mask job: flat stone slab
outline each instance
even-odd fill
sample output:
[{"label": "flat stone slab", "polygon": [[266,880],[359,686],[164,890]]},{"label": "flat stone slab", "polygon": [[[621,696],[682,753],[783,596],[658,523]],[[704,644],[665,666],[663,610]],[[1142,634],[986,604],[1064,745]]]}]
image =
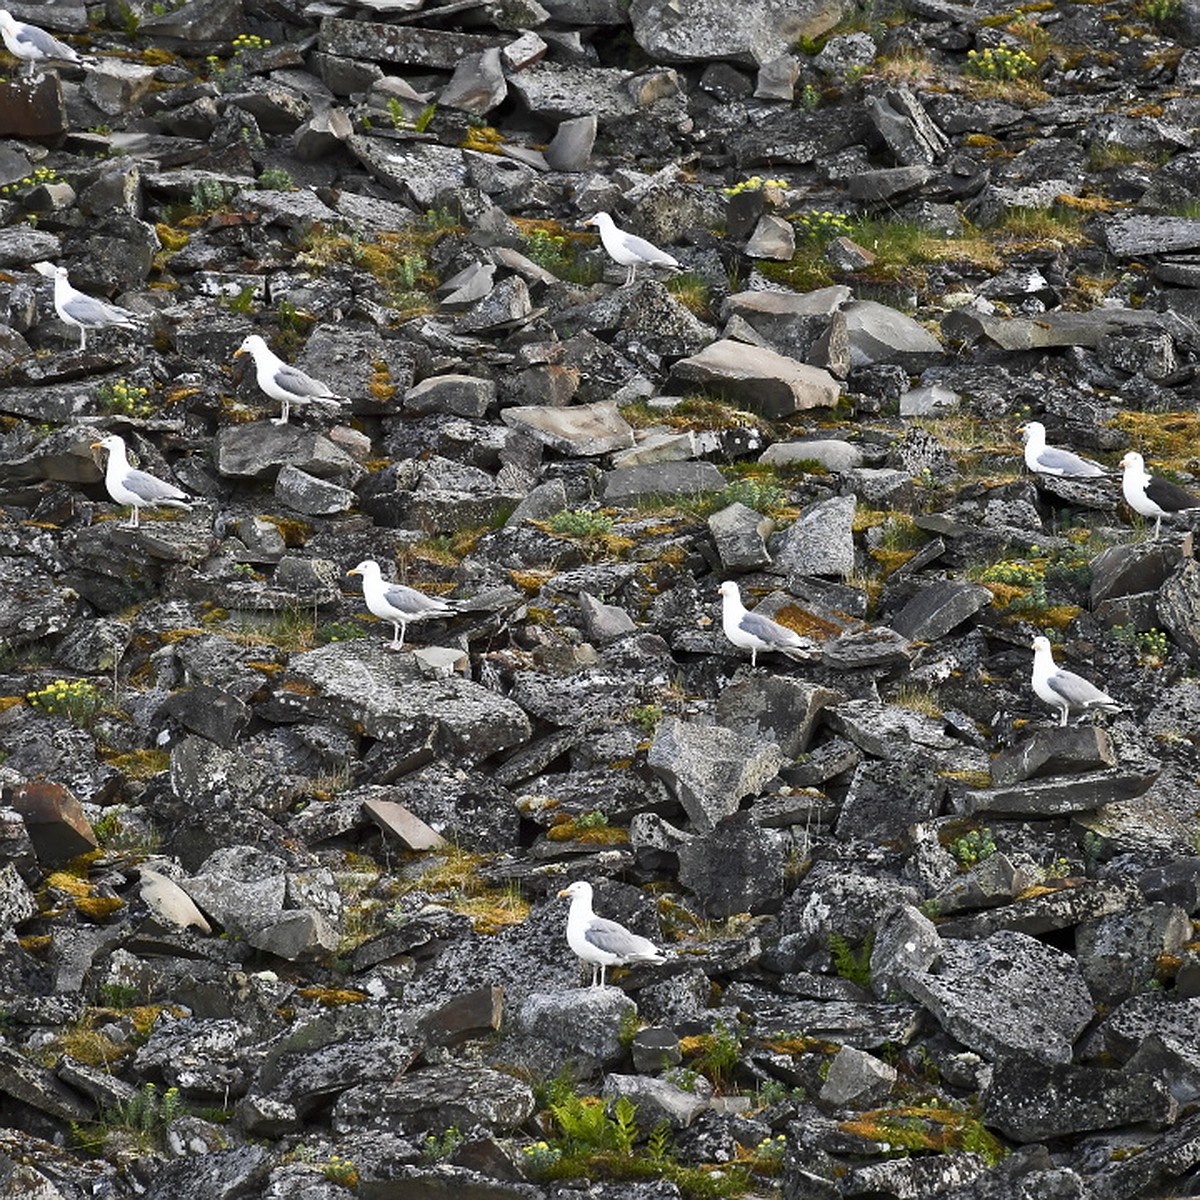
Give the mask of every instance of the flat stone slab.
[{"label": "flat stone slab", "polygon": [[944,581],[928,585],[909,601],[891,621],[890,626],[894,631],[910,641],[936,641],[993,601],[992,593],[986,588],[976,584]]},{"label": "flat stone slab", "polygon": [[597,403],[561,408],[538,406],[520,406],[503,409],[501,419],[508,427],[528,434],[562,454],[590,457],[634,446],[634,429],[621,417],[616,401],[602,401]]},{"label": "flat stone slab", "polygon": [[1115,802],[1132,799],[1145,793],[1153,783],[1158,774],[1114,768],[1102,771],[1092,771],[1085,774],[1022,782],[1009,786],[966,791],[954,801],[956,810],[967,816],[982,812],[1050,816],[1093,811]]},{"label": "flat stone slab", "polygon": [[945,940],[937,973],[911,974],[897,979],[904,990],[932,1013],[947,1032],[972,1050],[991,1058],[1022,1052],[1043,1063],[1070,1063],[1073,1043],[1094,1015],[1093,1002],[1073,957],[1025,934],[1004,930],[980,941]]},{"label": "flat stone slab", "polygon": [[993,786],[1004,787],[1027,780],[1050,776],[1074,775],[1117,766],[1116,752],[1108,732],[1096,726],[1081,726],[1038,731],[1028,740],[1001,752],[992,760],[991,773]]},{"label": "flat stone slab", "polygon": [[606,503],[628,504],[658,495],[675,496],[697,495],[723,491],[729,485],[720,472],[711,462],[665,462],[617,469],[605,475],[603,482],[603,498]]},{"label": "flat stone slab", "polygon": [[1101,880],[1079,879],[1049,891],[1031,887],[1029,895],[1019,896],[1007,904],[943,922],[938,928],[946,938],[984,938],[1002,929],[1024,934],[1038,935],[1061,929],[1070,929],[1084,922],[1137,908],[1145,902],[1131,883]]},{"label": "flat stone slab", "polygon": [[680,360],[671,369],[671,380],[713,388],[747,410],[769,418],[780,417],[812,408],[835,406],[841,394],[841,384],[828,372],[767,349],[723,338],[697,354]]},{"label": "flat stone slab", "polygon": [[1105,238],[1112,253],[1125,257],[1134,257],[1146,254],[1157,254],[1200,249],[1200,219],[1181,217],[1140,215],[1114,217],[1105,223]]},{"label": "flat stone slab", "polygon": [[957,310],[948,314],[941,322],[941,330],[950,337],[969,339],[987,338],[1002,348],[1015,351],[1068,346],[1096,347],[1102,339],[1114,330],[1124,327],[1157,327],[1162,323],[1157,313],[1128,309],[1098,309],[1087,312],[1051,312],[1042,314],[1035,318],[1004,318]]},{"label": "flat stone slab", "polygon": [[495,47],[502,47],[510,38],[494,35],[467,34],[405,25],[345,19],[330,16],[321,21],[318,46],[323,52],[343,57],[448,70],[453,70],[463,57]]}]

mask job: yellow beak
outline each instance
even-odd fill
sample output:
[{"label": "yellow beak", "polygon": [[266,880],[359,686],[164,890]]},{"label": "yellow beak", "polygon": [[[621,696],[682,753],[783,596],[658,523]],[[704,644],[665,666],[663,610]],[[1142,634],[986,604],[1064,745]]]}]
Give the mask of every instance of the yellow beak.
[{"label": "yellow beak", "polygon": [[362,573],[357,569],[351,569],[346,572],[347,576],[355,575],[359,575]]}]

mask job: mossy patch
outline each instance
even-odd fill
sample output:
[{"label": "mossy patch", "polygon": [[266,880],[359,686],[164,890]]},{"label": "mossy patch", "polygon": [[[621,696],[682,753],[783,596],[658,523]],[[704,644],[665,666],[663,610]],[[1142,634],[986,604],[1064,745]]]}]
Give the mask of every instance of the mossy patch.
[{"label": "mossy patch", "polygon": [[1006,1157],[1009,1152],[971,1113],[949,1108],[900,1107],[865,1112],[839,1124],[843,1131],[880,1144],[886,1150],[900,1155],[916,1151],[928,1151],[945,1153],[969,1152],[978,1154],[991,1165]]},{"label": "mossy patch", "polygon": [[340,1007],[365,1002],[368,998],[367,994],[356,990],[315,987],[299,988],[296,994],[303,998],[313,1000],[326,1007]]},{"label": "mossy patch", "polygon": [[75,899],[75,910],[92,921],[101,922],[125,906],[124,901],[117,897],[86,896]]}]

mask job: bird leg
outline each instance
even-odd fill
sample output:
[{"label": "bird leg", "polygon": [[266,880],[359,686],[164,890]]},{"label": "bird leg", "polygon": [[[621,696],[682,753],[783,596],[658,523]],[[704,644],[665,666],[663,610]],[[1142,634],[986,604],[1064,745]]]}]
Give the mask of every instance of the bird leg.
[{"label": "bird leg", "polygon": [[756,647],[751,647],[751,661],[752,669],[756,668]]},{"label": "bird leg", "polygon": [[392,650],[398,650],[402,649],[403,643],[403,637],[401,631],[399,622],[393,622],[393,640],[388,644],[388,648]]},{"label": "bird leg", "polygon": [[599,964],[600,986],[602,989],[605,985],[605,978],[606,964]]},{"label": "bird leg", "polygon": [[82,351],[86,348],[86,329],[82,325],[79,327],[80,335],[80,339],[79,350]]},{"label": "bird leg", "polygon": [[136,529],[140,527],[139,517],[140,515],[140,509],[136,504],[131,507],[131,518],[127,528]]},{"label": "bird leg", "polygon": [[282,403],[282,412],[280,417],[272,419],[272,423],[279,425],[284,425],[288,423],[289,415],[289,402],[285,399]]},{"label": "bird leg", "polygon": [[625,286],[629,286],[635,282],[636,274],[636,264],[632,264],[628,267]]}]

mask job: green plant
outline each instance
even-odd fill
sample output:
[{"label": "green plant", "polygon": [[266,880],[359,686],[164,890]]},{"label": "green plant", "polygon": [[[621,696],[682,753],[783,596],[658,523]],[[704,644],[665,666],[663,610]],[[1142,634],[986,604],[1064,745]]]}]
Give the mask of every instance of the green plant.
[{"label": "green plant", "polygon": [[367,630],[356,621],[348,620],[330,622],[319,626],[315,632],[315,640],[320,646],[335,642],[358,639],[367,636]]},{"label": "green plant", "polygon": [[232,41],[232,56],[227,64],[222,62],[220,56],[213,54],[206,57],[210,79],[223,93],[236,90],[243,85],[247,72],[247,63],[241,56],[248,52],[260,50],[270,46],[272,42],[256,35],[240,34]]},{"label": "green plant", "polygon": [[101,708],[102,697],[98,688],[88,681],[58,679],[43,688],[26,694],[27,703],[47,714],[65,716],[78,725],[89,728]]},{"label": "green plant", "polygon": [[463,1134],[456,1127],[452,1126],[444,1130],[440,1136],[431,1132],[425,1137],[422,1148],[422,1157],[425,1162],[432,1163],[448,1161],[465,1139]]},{"label": "green plant", "polygon": [[965,870],[972,867],[998,851],[991,831],[985,828],[970,831],[951,842],[948,848],[950,853]]},{"label": "green plant", "polygon": [[719,495],[722,506],[734,503],[740,503],[759,512],[765,513],[782,505],[788,496],[780,485],[768,479],[743,478],[734,481]]},{"label": "green plant", "polygon": [[852,222],[846,216],[826,210],[801,213],[792,218],[798,241],[825,244],[837,237],[849,235],[853,228]]},{"label": "green plant", "polygon": [[235,186],[226,184],[216,179],[201,179],[193,187],[190,199],[191,208],[197,213],[205,213],[214,211],[228,205],[237,191]]},{"label": "green plant", "polygon": [[258,175],[257,184],[259,189],[268,190],[289,191],[295,189],[295,183],[289,172],[281,168],[267,167]]},{"label": "green plant", "polygon": [[331,1154],[329,1158],[318,1165],[323,1176],[328,1180],[351,1190],[357,1188],[359,1181],[359,1172],[353,1161],[342,1157],[336,1154]]},{"label": "green plant", "polygon": [[1144,666],[1157,667],[1163,666],[1169,657],[1170,643],[1168,635],[1160,629],[1139,630],[1132,624],[1114,626],[1108,632],[1108,636],[1113,640],[1132,647],[1137,653],[1139,663]]},{"label": "green plant", "polygon": [[811,84],[805,84],[796,97],[798,104],[807,111],[814,111],[819,108],[822,101],[821,92]]},{"label": "green plant", "polygon": [[54,168],[45,166],[38,166],[27,176],[0,187],[0,195],[12,195],[45,184],[51,184],[59,181],[58,173]]},{"label": "green plant", "polygon": [[691,1067],[708,1078],[718,1090],[729,1087],[741,1055],[741,1040],[737,1030],[722,1021],[718,1021],[712,1033],[685,1040],[695,1052],[690,1061]]},{"label": "green plant", "polygon": [[828,944],[834,969],[837,974],[864,988],[869,988],[871,979],[870,960],[874,944],[874,933],[868,933],[855,951],[849,941],[840,935],[831,932],[828,936]]},{"label": "green plant", "polygon": [[102,407],[111,412],[115,412],[134,417],[146,417],[153,413],[154,405],[147,401],[148,389],[130,384],[126,379],[122,378],[114,382],[101,384],[97,389],[97,398]]},{"label": "green plant", "polygon": [[90,1124],[72,1123],[71,1130],[78,1144],[95,1153],[102,1153],[111,1132],[119,1129],[131,1134],[143,1150],[153,1149],[171,1122],[183,1112],[179,1089],[170,1087],[160,1096],[155,1083],[146,1083],[126,1101],[114,1107],[102,1107],[97,1121]]},{"label": "green plant", "polygon": [[614,525],[613,518],[601,512],[583,509],[564,510],[554,514],[547,523],[550,530],[557,535],[578,538],[592,538],[606,536],[612,532]]},{"label": "green plant", "polygon": [[545,1141],[539,1141],[522,1147],[522,1153],[526,1166],[535,1177],[546,1173],[559,1164],[563,1156],[563,1149],[558,1146],[551,1145]]},{"label": "green plant", "polygon": [[575,824],[578,828],[587,829],[605,827],[610,823],[607,814],[599,810],[593,810],[582,814],[575,819]]},{"label": "green plant", "polygon": [[652,734],[663,717],[664,711],[661,705],[649,704],[632,708],[628,714],[630,720],[637,724],[648,734]]},{"label": "green plant", "polygon": [[729,196],[734,196],[744,192],[761,190],[765,188],[780,189],[788,187],[788,181],[781,179],[765,179],[758,175],[755,175],[736,184],[722,189],[723,193]]},{"label": "green plant", "polygon": [[1182,0],[1140,0],[1136,10],[1146,20],[1160,28],[1169,24],[1178,18],[1182,10]]},{"label": "green plant", "polygon": [[636,1134],[636,1105],[623,1095],[613,1104],[611,1115],[605,1102],[600,1097],[580,1097],[571,1092],[549,1105],[549,1111],[561,1135],[565,1151],[574,1154],[583,1152],[612,1151],[622,1155],[630,1153]]},{"label": "green plant", "polygon": [[989,81],[1010,82],[1029,77],[1037,71],[1037,62],[1023,50],[1011,50],[1003,46],[980,51],[970,50],[967,54],[967,61],[963,68],[963,74]]},{"label": "green plant", "polygon": [[709,282],[696,272],[684,271],[667,280],[665,285],[668,292],[674,296],[676,300],[696,316],[703,318],[710,316],[712,295]]}]

